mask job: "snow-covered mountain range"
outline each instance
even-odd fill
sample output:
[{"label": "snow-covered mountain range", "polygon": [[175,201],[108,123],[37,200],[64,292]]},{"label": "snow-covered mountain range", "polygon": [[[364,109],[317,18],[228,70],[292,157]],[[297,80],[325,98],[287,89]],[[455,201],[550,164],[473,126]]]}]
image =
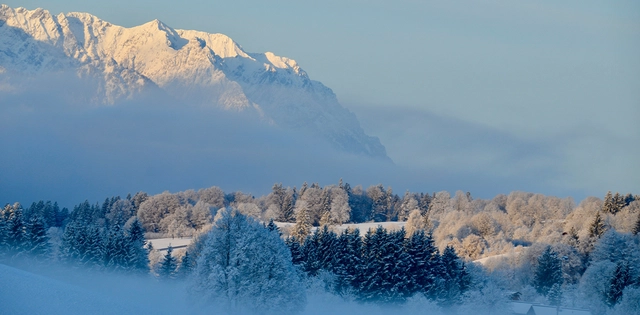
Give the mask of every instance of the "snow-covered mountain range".
[{"label": "snow-covered mountain range", "polygon": [[30,10],[2,5],[0,9],[0,93],[15,93],[23,87],[12,85],[12,77],[36,77],[40,75],[72,72],[83,80],[95,82],[89,102],[94,105],[109,106],[122,100],[133,99],[148,91],[158,91],[180,101],[197,106],[213,106],[225,109],[256,114],[272,124],[311,136],[323,138],[343,151],[387,159],[385,149],[378,138],[365,135],[355,115],[340,105],[334,93],[320,82],[311,80],[305,71],[294,60],[271,53],[249,53],[227,36],[196,31],[174,29],[157,20],[139,26],[128,28],[114,25],[88,13],[62,13],[55,15],[43,9]]}]

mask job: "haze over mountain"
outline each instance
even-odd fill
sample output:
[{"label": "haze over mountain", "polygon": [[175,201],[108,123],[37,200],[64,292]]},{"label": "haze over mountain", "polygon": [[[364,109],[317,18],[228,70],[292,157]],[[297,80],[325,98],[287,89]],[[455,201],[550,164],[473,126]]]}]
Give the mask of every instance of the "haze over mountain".
[{"label": "haze over mountain", "polygon": [[320,82],[311,80],[305,71],[294,60],[271,53],[247,53],[228,36],[195,31],[174,29],[157,20],[136,27],[126,28],[114,25],[90,14],[76,12],[54,15],[43,9],[28,10],[24,8],[13,9],[3,4],[0,10],[0,70],[3,93],[30,93],[33,87],[17,83],[13,77],[23,75],[28,76],[74,72],[83,80],[93,81],[93,91],[82,97],[74,97],[73,104],[113,105],[123,100],[133,100],[155,89],[185,106],[215,107],[242,112],[261,118],[268,123],[316,137],[323,138],[342,151],[387,159],[385,149],[377,138],[365,134],[354,115],[339,104],[334,93]]}]

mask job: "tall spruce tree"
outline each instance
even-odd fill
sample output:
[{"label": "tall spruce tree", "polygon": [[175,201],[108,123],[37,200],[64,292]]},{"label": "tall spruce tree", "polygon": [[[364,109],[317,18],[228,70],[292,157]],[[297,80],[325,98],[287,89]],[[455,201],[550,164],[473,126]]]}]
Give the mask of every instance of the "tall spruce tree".
[{"label": "tall spruce tree", "polygon": [[289,237],[285,239],[285,244],[289,247],[291,254],[292,258],[292,262],[294,265],[299,266],[305,262],[304,256],[303,249],[301,245],[295,237]]},{"label": "tall spruce tree", "polygon": [[610,281],[608,290],[605,293],[605,303],[610,307],[614,307],[621,299],[623,295],[623,291],[625,288],[633,283],[629,265],[627,262],[621,262],[623,261],[617,263],[615,271],[613,276]]},{"label": "tall spruce tree", "polygon": [[638,219],[637,217],[636,222],[632,232],[635,236],[636,235],[640,234],[640,213],[638,213]]},{"label": "tall spruce tree", "polygon": [[550,305],[556,306],[560,306],[562,302],[563,297],[563,293],[561,284],[559,283],[555,283],[550,289],[547,296],[548,301]]},{"label": "tall spruce tree", "polygon": [[110,270],[128,270],[129,254],[129,244],[120,225],[115,224],[108,230],[104,244],[103,258],[105,267]]},{"label": "tall spruce tree", "polygon": [[358,230],[345,229],[336,240],[336,246],[332,264],[333,272],[337,277],[336,290],[340,295],[358,287],[358,286],[355,282],[361,258],[361,241]]},{"label": "tall spruce tree", "polygon": [[534,275],[533,285],[537,292],[547,297],[547,295],[554,284],[562,285],[563,280],[562,269],[562,263],[556,252],[553,251],[549,245],[545,250],[542,255],[538,257],[536,269]]},{"label": "tall spruce tree", "polygon": [[333,264],[335,254],[337,239],[337,235],[333,231],[329,230],[327,225],[325,225],[320,229],[316,230],[318,243],[317,252],[317,257],[320,268],[329,271],[333,271]]},{"label": "tall spruce tree", "polygon": [[149,270],[149,261],[148,256],[149,252],[145,246],[146,242],[144,236],[144,230],[139,220],[135,217],[126,232],[127,256],[126,269],[136,272],[147,273]]},{"label": "tall spruce tree", "polygon": [[41,216],[36,214],[31,217],[29,222],[26,227],[26,236],[25,249],[28,254],[37,259],[41,259],[45,258],[48,253],[49,248],[48,239],[45,228],[45,223]]},{"label": "tall spruce tree", "polygon": [[468,288],[470,284],[470,275],[466,269],[466,265],[461,260],[452,246],[447,246],[443,252],[441,258],[441,266],[443,274],[441,275],[443,286],[437,291],[439,304],[445,306],[449,306],[460,302],[462,296]]},{"label": "tall spruce tree", "polygon": [[172,256],[173,249],[170,244],[167,249],[167,252],[164,257],[161,263],[159,268],[158,273],[161,278],[168,279],[174,279],[177,267],[177,262],[176,258]]},{"label": "tall spruce tree", "polygon": [[180,262],[180,264],[176,272],[176,277],[179,278],[186,278],[193,270],[195,266],[195,262],[193,257],[192,256],[189,252],[190,251],[186,251],[182,258]]},{"label": "tall spruce tree", "polygon": [[23,213],[23,209],[19,203],[15,203],[14,205],[9,205],[5,206],[5,215],[7,219],[6,229],[7,231],[7,247],[9,252],[13,254],[17,254],[21,253],[24,249],[26,238],[26,227],[24,222]]},{"label": "tall spruce tree", "polygon": [[409,256],[410,261],[408,274],[411,276],[411,286],[410,290],[412,293],[423,292],[428,298],[435,299],[437,296],[436,288],[440,283],[439,279],[443,273],[442,266],[439,253],[435,245],[431,234],[427,234],[422,230],[416,230],[405,242],[405,250]]},{"label": "tall spruce tree", "polygon": [[589,228],[589,233],[590,237],[595,239],[599,238],[603,235],[606,230],[606,228],[603,220],[600,214],[600,212],[597,212],[596,215]]},{"label": "tall spruce tree", "polygon": [[615,209],[616,207],[614,201],[613,196],[611,191],[608,191],[605,196],[603,203],[602,210],[605,213],[615,213]]},{"label": "tall spruce tree", "polygon": [[321,263],[319,255],[319,234],[316,229],[316,232],[308,236],[304,242],[302,249],[304,260],[302,265],[302,269],[310,276],[316,276],[321,268]]}]

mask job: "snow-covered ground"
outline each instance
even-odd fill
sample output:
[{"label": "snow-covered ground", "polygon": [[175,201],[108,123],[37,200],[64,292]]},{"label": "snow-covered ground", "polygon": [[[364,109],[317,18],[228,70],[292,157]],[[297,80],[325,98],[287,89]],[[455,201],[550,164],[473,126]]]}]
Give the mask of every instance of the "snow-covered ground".
[{"label": "snow-covered ground", "polygon": [[158,239],[148,239],[147,241],[152,243],[153,248],[161,252],[166,251],[166,250],[170,244],[174,249],[184,248],[188,246],[192,242],[192,238],[162,238]]},{"label": "snow-covered ground", "polygon": [[142,314],[148,311],[137,305],[129,305],[120,300],[71,284],[11,267],[0,263],[0,313],[5,314],[125,314]]},{"label": "snow-covered ground", "polygon": [[475,263],[482,264],[480,265],[486,266],[496,262],[499,260],[504,259],[516,258],[523,253],[526,248],[527,247],[518,247],[510,252],[486,257],[472,261]]}]

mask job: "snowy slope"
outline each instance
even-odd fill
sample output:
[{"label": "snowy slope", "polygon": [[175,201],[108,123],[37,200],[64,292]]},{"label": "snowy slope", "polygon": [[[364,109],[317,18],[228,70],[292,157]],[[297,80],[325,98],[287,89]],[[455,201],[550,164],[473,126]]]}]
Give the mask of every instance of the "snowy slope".
[{"label": "snowy slope", "polygon": [[23,8],[14,9],[2,4],[0,8],[0,87],[10,91],[11,85],[6,83],[7,79],[18,75],[38,76],[45,73],[71,71],[83,78],[89,78],[97,83],[91,102],[108,105],[124,99],[132,99],[144,92],[159,89],[179,101],[198,106],[214,106],[230,110],[253,113],[273,124],[327,140],[342,150],[386,159],[385,149],[377,138],[366,135],[354,114],[340,105],[334,93],[321,83],[310,79],[305,71],[294,60],[271,53],[249,53],[226,35],[175,29],[157,20],[129,28],[114,25],[89,14],[76,12],[54,15],[43,9],[28,10]]},{"label": "snowy slope", "polygon": [[126,305],[117,300],[77,286],[0,264],[0,309],[0,313],[17,315],[22,314],[143,314],[146,310],[140,306]]}]

